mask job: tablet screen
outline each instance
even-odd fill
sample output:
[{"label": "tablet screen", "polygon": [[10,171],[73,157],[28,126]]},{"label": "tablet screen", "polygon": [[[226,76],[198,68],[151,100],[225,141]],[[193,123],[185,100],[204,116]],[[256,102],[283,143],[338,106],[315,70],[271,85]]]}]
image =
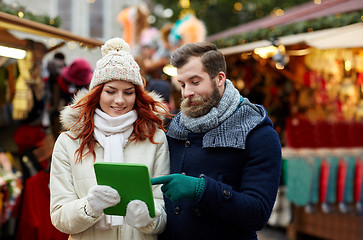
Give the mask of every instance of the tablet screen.
[{"label": "tablet screen", "polygon": [[96,162],[94,166],[96,176],[98,185],[107,185],[117,190],[121,198],[120,203],[104,210],[104,214],[113,215],[125,216],[128,203],[133,200],[139,200],[143,201],[147,204],[150,215],[150,217],[154,217],[155,213],[153,195],[148,168],[145,164],[130,163]]}]

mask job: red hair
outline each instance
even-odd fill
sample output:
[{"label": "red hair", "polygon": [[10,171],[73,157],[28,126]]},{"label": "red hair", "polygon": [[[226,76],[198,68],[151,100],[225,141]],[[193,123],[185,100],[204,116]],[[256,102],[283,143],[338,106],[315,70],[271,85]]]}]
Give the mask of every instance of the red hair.
[{"label": "red hair", "polygon": [[[134,85],[135,87],[136,98],[134,106],[134,110],[136,110],[138,117],[134,124],[134,130],[129,139],[136,142],[144,140],[148,138],[153,144],[157,144],[153,139],[153,138],[158,127],[159,128],[166,132],[164,127],[162,117],[170,118],[172,116],[169,111],[167,106],[163,103],[156,100],[146,92],[142,86]],[[87,155],[92,154],[95,160],[95,152],[94,150],[96,142],[93,133],[95,125],[94,124],[94,111],[99,107],[99,103],[104,84],[102,84],[92,89],[88,94],[79,100],[76,104],[71,106],[73,108],[82,110],[77,121],[72,127],[75,131],[79,132],[78,136],[74,137],[70,136],[73,140],[80,139],[80,146],[76,152],[77,155],[76,162],[81,162],[83,157]],[[89,150],[85,153],[84,153],[86,146]],[[80,123],[80,126],[75,126]]]}]

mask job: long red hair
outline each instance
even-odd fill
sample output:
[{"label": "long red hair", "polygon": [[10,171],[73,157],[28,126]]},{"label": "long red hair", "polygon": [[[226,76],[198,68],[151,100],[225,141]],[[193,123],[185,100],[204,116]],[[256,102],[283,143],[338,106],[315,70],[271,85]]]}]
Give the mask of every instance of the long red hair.
[{"label": "long red hair", "polygon": [[[135,87],[136,98],[134,106],[134,110],[136,110],[138,117],[134,124],[134,131],[128,140],[137,142],[142,141],[148,138],[153,144],[157,144],[153,138],[158,127],[159,128],[166,132],[163,122],[164,117],[169,118],[172,116],[169,111],[167,106],[163,103],[154,99],[153,97],[146,92],[142,86],[134,85]],[[95,159],[95,152],[94,150],[96,142],[93,133],[95,125],[94,124],[94,116],[95,110],[99,107],[99,103],[104,84],[101,84],[92,89],[89,93],[82,98],[75,104],[70,107],[81,110],[80,115],[77,121],[72,128],[79,133],[76,137],[69,136],[74,140],[80,139],[80,145],[75,154],[77,155],[76,162],[81,162],[83,157],[90,154],[92,154]],[[89,150],[85,153],[84,153],[86,146]]]}]

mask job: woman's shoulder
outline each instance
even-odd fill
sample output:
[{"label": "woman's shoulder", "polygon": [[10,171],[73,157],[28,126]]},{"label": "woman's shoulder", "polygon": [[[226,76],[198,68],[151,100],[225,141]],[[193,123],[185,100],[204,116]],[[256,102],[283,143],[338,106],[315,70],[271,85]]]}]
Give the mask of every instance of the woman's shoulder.
[{"label": "woman's shoulder", "polygon": [[76,134],[72,131],[64,131],[66,132],[61,132],[57,138],[56,142],[67,142],[74,141],[74,138],[76,138]]},{"label": "woman's shoulder", "polygon": [[162,129],[158,128],[157,128],[154,136],[154,140],[166,140],[166,135],[164,131]]},{"label": "woman's shoulder", "polygon": [[[158,143],[163,143],[167,142],[166,136],[164,131],[158,128],[157,128],[153,136],[153,140],[154,142],[160,144]],[[149,145],[150,143],[150,146],[155,145],[153,142],[152,144],[149,138],[146,138],[146,139],[139,141],[135,142],[133,141],[132,140],[131,145],[136,146],[142,146]]]}]

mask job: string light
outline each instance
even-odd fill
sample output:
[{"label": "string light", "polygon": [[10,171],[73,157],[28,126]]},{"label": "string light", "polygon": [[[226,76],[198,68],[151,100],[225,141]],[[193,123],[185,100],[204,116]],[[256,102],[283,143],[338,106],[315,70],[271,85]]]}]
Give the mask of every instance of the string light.
[{"label": "string light", "polygon": [[163,67],[163,72],[168,75],[171,76],[177,76],[177,69],[173,66],[170,64],[167,65]]},{"label": "string light", "polygon": [[0,55],[4,57],[6,57],[18,59],[24,59],[26,55],[26,51],[21,49],[13,48],[10,47],[0,46]]},{"label": "string light", "polygon": [[189,8],[190,6],[190,1],[188,0],[180,0],[179,2],[182,8]]}]

